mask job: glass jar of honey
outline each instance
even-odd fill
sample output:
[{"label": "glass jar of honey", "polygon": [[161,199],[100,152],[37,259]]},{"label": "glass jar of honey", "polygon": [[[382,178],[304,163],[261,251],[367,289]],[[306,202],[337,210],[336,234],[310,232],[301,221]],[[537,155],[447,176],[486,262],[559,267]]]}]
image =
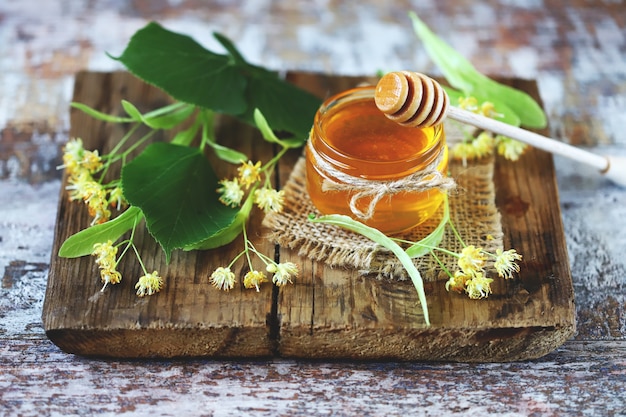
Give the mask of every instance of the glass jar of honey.
[{"label": "glass jar of honey", "polygon": [[374,99],[375,86],[352,88],[325,101],[316,114],[306,150],[306,182],[309,195],[313,203],[322,214],[345,214],[385,233],[392,234],[406,231],[418,225],[433,215],[443,201],[445,184],[450,184],[451,179],[447,178],[448,155],[443,124],[422,129],[402,126],[388,119],[376,106]]}]

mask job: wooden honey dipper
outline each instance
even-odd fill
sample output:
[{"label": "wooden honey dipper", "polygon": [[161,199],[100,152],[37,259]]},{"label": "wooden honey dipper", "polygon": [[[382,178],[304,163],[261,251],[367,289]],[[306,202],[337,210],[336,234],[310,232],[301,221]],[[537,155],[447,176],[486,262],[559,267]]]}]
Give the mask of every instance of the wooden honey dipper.
[{"label": "wooden honey dipper", "polygon": [[403,71],[389,73],[383,76],[378,83],[375,90],[375,102],[378,108],[390,119],[402,125],[420,128],[437,125],[448,117],[473,126],[515,139],[542,150],[563,156],[594,167],[609,179],[622,186],[626,186],[626,158],[611,156],[601,156],[550,138],[480,115],[450,105],[448,95],[438,82],[424,75],[416,72]]}]

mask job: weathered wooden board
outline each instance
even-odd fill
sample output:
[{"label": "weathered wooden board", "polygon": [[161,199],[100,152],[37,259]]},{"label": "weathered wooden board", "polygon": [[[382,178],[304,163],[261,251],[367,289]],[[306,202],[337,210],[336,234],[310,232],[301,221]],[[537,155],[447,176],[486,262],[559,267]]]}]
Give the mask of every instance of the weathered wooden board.
[{"label": "weathered wooden board", "polygon": [[[133,285],[140,274],[138,265],[130,258],[119,267],[125,277],[122,283],[101,293],[97,270],[92,258],[62,259],[55,256],[63,240],[89,222],[81,204],[70,204],[64,196],[60,198],[57,226],[43,316],[47,336],[65,351],[82,355],[125,357],[209,356],[214,357],[262,357],[267,356],[395,360],[507,361],[539,357],[549,352],[573,335],[575,327],[573,292],[551,156],[533,149],[516,164],[497,163],[494,179],[507,247],[514,247],[524,255],[521,275],[513,281],[494,281],[493,293],[487,300],[475,301],[444,291],[444,281],[425,283],[432,325],[425,328],[415,290],[410,282],[388,282],[360,276],[357,271],[330,268],[282,248],[276,249],[279,260],[298,262],[302,272],[294,284],[277,289],[265,284],[260,293],[238,287],[226,294],[211,287],[208,281],[211,270],[228,262],[241,248],[237,241],[225,248],[199,253],[176,253],[168,266],[158,248],[148,236],[142,236],[141,250],[149,269],[158,269],[166,279],[165,289],[156,296],[140,299],[134,295]],[[167,102],[167,96],[125,73],[82,73],[77,75],[74,99],[106,112],[121,113],[120,99],[128,99],[145,111]],[[82,137],[88,147],[107,150],[120,132],[73,110],[71,114],[71,137]],[[223,118],[217,137],[235,144],[254,159],[267,160],[272,151],[270,146],[250,146],[254,129]],[[289,80],[323,97],[358,84],[362,78],[325,76],[317,74],[289,73]],[[249,229],[258,248],[270,253],[275,249],[263,236],[258,216]],[[284,184],[298,154],[294,153],[280,165],[278,181]],[[535,83],[513,79],[511,83],[537,97]],[[231,175],[233,168],[224,167],[219,176]]]}]

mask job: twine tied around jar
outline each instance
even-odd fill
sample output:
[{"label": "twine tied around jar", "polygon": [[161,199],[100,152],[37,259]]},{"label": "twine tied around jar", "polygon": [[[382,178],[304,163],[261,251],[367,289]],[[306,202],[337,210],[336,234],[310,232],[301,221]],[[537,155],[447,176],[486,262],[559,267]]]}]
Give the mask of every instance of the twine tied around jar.
[{"label": "twine tied around jar", "polygon": [[[436,189],[447,191],[453,189],[456,185],[453,179],[442,174],[438,169],[446,152],[440,152],[437,158],[424,169],[400,179],[387,181],[383,180],[371,180],[357,177],[341,172],[320,157],[309,140],[307,147],[307,152],[314,161],[318,169],[323,172],[325,176],[337,179],[337,181],[333,181],[326,178],[322,181],[322,192],[339,191],[351,191],[355,193],[350,197],[349,205],[351,212],[358,218],[362,220],[370,220],[374,214],[376,205],[383,197],[397,194],[403,192],[421,192]],[[358,202],[365,198],[371,198],[366,210],[362,210],[357,207]]]}]

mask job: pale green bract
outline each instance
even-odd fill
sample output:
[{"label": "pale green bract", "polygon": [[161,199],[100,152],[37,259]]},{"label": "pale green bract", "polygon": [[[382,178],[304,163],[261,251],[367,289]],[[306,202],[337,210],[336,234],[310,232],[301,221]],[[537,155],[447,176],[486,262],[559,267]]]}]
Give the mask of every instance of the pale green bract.
[{"label": "pale green bract", "polygon": [[338,226],[360,234],[388,249],[395,255],[405,268],[417,292],[423,312],[425,323],[430,327],[430,322],[426,298],[422,278],[420,273],[414,264],[410,256],[393,240],[377,229],[370,227],[347,216],[343,215],[332,214],[309,219],[315,223],[323,223]]},{"label": "pale green bract", "polygon": [[139,208],[135,207],[130,207],[113,220],[84,229],[65,240],[59,251],[59,256],[70,258],[74,258],[89,255],[93,252],[94,244],[105,242],[108,240],[115,241],[139,223],[143,217],[143,214]]},{"label": "pale green bract", "polygon": [[214,134],[213,124],[215,115],[212,111],[204,109],[205,110],[201,110],[198,117],[203,121],[202,126],[202,146],[207,145],[212,148],[218,158],[225,161],[233,164],[237,164],[248,159],[247,155],[243,153],[217,143]]},{"label": "pale green bract", "polygon": [[522,91],[495,81],[477,71],[470,61],[432,32],[428,27],[414,12],[410,12],[409,16],[412,21],[415,33],[423,43],[424,49],[442,72],[449,84],[467,95],[474,95],[483,97],[505,104],[516,116],[520,121],[520,125],[532,128],[544,128],[547,124],[546,116],[540,105],[529,95]]},{"label": "pale green bract", "polygon": [[433,248],[437,247],[443,238],[445,231],[445,229],[450,217],[449,212],[448,196],[445,194],[443,204],[443,212],[442,219],[439,224],[430,234],[407,249],[406,252],[411,258],[417,258],[428,254]]},{"label": "pale green bract", "polygon": [[280,139],[276,136],[271,128],[268,123],[265,117],[260,110],[256,108],[253,115],[255,124],[260,131],[264,139],[268,142],[272,143],[276,143],[280,145],[285,148],[297,148],[302,146],[302,140],[298,138],[284,139]]}]

